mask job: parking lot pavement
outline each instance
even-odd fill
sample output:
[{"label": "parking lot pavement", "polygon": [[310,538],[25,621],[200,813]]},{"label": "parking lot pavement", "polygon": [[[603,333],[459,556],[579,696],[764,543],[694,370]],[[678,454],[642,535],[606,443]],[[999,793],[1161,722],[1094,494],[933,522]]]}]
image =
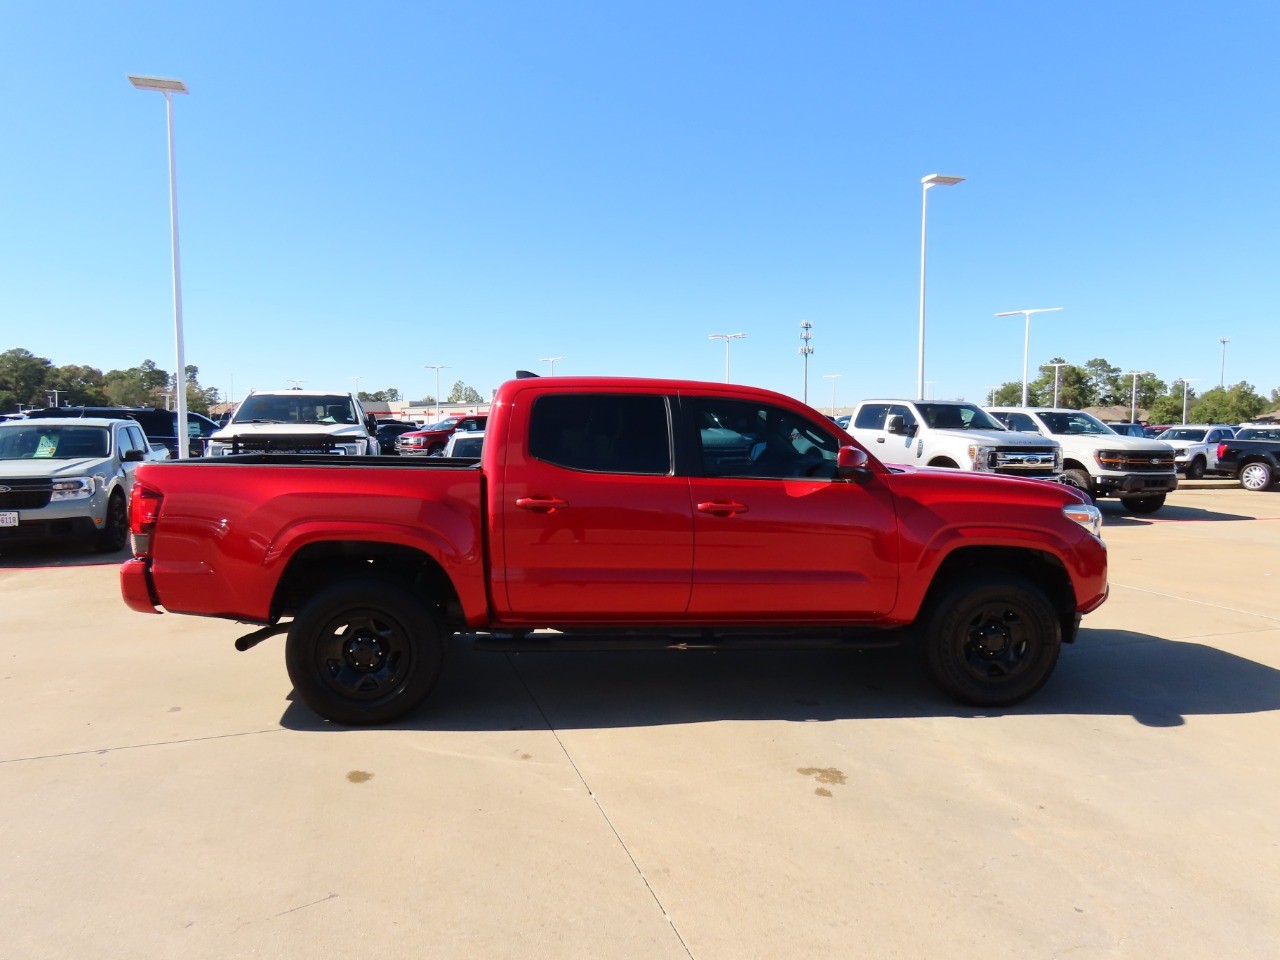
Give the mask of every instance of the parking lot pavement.
[{"label": "parking lot pavement", "polygon": [[278,637],[242,655],[231,647],[241,628],[218,620],[131,614],[118,599],[114,565],[48,551],[0,554],[0,920],[3,957],[476,957],[690,958],[817,957],[1275,957],[1280,951],[1280,776],[1272,758],[1280,730],[1280,497],[1207,481],[1185,484],[1155,516],[1133,517],[1103,501],[1113,590],[1043,691],[1024,706],[992,714],[958,708],[927,688],[906,656],[890,653],[495,654],[456,648],[431,704],[397,728],[352,731],[328,726],[291,701]]}]

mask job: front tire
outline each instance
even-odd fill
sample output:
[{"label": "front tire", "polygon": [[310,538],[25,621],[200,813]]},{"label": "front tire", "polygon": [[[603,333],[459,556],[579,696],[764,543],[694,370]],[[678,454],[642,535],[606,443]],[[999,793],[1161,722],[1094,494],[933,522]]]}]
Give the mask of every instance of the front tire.
[{"label": "front tire", "polygon": [[1121,498],[1121,502],[1126,509],[1132,513],[1139,514],[1148,514],[1159,510],[1166,502],[1166,494],[1160,494],[1148,496]]},{"label": "front tire", "polygon": [[1081,469],[1073,469],[1064,470],[1062,477],[1063,483],[1073,487],[1085,494],[1091,504],[1094,500],[1090,488],[1090,478],[1088,473]]},{"label": "front tire", "polygon": [[1253,462],[1247,464],[1241,469],[1239,478],[1241,486],[1245,489],[1254,492],[1264,491],[1272,482],[1274,478],[1271,467],[1266,462]]},{"label": "front tire", "polygon": [[1206,468],[1206,462],[1204,458],[1197,456],[1188,465],[1185,472],[1185,477],[1189,480],[1198,480],[1204,477]]},{"label": "front tire", "polygon": [[1057,663],[1061,645],[1061,624],[1049,599],[1038,585],[1012,572],[992,571],[966,575],[946,586],[929,601],[917,631],[917,649],[928,676],[939,688],[964,704],[981,707],[1014,705],[1037,691],[1047,681]]},{"label": "front tire", "polygon": [[421,704],[433,687],[442,668],[445,631],[439,620],[423,602],[403,588],[383,581],[364,579],[341,582],[315,596],[302,607],[288,632],[285,651],[288,674],[302,702],[322,717],[343,724],[358,726],[386,723],[401,718]]},{"label": "front tire", "polygon": [[109,553],[121,551],[128,544],[129,528],[127,510],[124,495],[117,490],[109,498],[103,529],[96,534],[93,545],[96,552]]}]

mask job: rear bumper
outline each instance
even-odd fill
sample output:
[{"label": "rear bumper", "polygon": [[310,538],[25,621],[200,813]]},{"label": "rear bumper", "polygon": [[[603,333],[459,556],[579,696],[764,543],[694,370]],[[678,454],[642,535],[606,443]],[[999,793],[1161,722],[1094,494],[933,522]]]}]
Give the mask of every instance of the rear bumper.
[{"label": "rear bumper", "polygon": [[157,604],[151,589],[149,562],[145,559],[136,557],[124,562],[120,568],[120,582],[123,599],[129,608],[138,612],[158,614]]}]

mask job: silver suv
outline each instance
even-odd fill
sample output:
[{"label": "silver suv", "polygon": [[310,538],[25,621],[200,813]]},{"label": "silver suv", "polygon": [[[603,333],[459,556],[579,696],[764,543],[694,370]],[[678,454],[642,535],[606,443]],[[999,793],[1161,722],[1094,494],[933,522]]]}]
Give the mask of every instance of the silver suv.
[{"label": "silver suv", "polygon": [[89,541],[101,552],[115,552],[125,547],[128,537],[127,505],[136,466],[141,461],[168,458],[167,449],[153,450],[138,423],[132,420],[111,420],[95,418],[46,418],[0,422],[0,544],[60,539]]}]

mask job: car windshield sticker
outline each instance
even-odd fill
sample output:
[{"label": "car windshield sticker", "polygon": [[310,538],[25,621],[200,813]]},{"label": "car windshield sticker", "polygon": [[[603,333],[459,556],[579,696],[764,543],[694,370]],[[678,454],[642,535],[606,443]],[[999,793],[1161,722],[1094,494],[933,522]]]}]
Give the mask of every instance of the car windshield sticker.
[{"label": "car windshield sticker", "polygon": [[34,458],[52,458],[56,451],[57,443],[57,439],[55,435],[41,435],[37,448],[34,454]]}]

